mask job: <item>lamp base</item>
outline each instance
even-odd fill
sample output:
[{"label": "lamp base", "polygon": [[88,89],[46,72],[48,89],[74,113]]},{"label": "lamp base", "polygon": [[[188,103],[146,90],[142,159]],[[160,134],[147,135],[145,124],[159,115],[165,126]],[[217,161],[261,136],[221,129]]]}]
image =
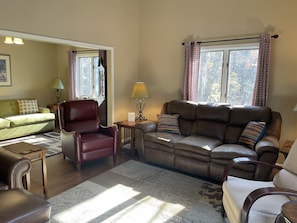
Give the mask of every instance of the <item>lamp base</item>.
[{"label": "lamp base", "polygon": [[136,117],[136,120],[139,121],[146,121],[148,119],[144,117]]},{"label": "lamp base", "polygon": [[141,121],[146,121],[147,119],[146,120],[145,115],[144,117],[142,111],[139,111],[139,113],[137,117],[136,116],[136,120]]}]

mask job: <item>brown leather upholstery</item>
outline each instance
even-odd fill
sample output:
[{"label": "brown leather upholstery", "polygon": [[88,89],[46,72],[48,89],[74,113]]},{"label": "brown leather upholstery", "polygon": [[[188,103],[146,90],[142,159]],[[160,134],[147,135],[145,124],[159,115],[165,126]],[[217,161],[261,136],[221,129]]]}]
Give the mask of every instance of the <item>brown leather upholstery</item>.
[{"label": "brown leather upholstery", "polygon": [[27,158],[22,157],[9,151],[4,149],[5,148],[0,148],[0,190],[5,190],[15,188],[24,188],[23,182],[23,178],[25,175],[30,173],[31,167],[31,161]]},{"label": "brown leather upholstery", "polygon": [[[251,106],[246,106],[234,107],[226,105],[206,104],[197,104],[186,101],[174,100],[163,104],[162,113],[169,114],[179,114],[178,122],[181,135],[169,133],[157,132],[157,122],[144,122],[135,125],[135,143],[139,156],[147,161],[193,174],[199,176],[213,179],[218,181],[222,181],[225,166],[234,158],[239,157],[248,157],[252,159],[274,164],[277,159],[279,150],[279,141],[282,121],[280,113],[272,111],[269,107]],[[266,122],[266,129],[264,137],[256,144],[255,148],[252,149],[238,142],[243,130],[250,121]],[[231,171],[233,175],[249,178],[264,179],[269,173],[271,169],[264,167],[256,168],[252,165],[245,164],[238,166]]]},{"label": "brown leather upholstery", "polygon": [[114,126],[107,127],[100,125],[99,110],[97,101],[91,100],[76,100],[74,101],[69,101],[59,104],[59,114],[61,130],[62,149],[63,155],[75,161],[77,169],[80,170],[81,164],[86,161],[92,160],[112,155],[115,163],[118,150],[118,129]]},{"label": "brown leather upholstery", "polygon": [[37,195],[33,194],[29,192],[24,189],[13,189],[5,191],[0,191],[0,223],[37,223],[48,222],[51,212],[51,208],[50,203],[43,198]]}]

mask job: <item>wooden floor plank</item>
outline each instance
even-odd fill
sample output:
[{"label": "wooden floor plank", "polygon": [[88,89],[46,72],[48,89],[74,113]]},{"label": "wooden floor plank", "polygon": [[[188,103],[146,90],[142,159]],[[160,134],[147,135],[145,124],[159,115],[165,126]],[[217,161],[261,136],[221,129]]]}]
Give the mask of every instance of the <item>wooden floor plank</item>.
[{"label": "wooden floor plank", "polygon": [[[88,162],[83,164],[80,172],[76,170],[73,162],[68,159],[64,160],[62,154],[60,154],[47,158],[48,184],[48,194],[46,198],[50,198],[76,185],[93,177],[106,171],[131,159],[138,160],[138,158],[127,155],[126,153],[120,152],[118,158],[116,165],[113,164],[112,156]],[[41,162],[36,161],[32,163],[31,178],[31,192],[35,193],[41,196],[44,196],[42,187],[41,166]]]}]

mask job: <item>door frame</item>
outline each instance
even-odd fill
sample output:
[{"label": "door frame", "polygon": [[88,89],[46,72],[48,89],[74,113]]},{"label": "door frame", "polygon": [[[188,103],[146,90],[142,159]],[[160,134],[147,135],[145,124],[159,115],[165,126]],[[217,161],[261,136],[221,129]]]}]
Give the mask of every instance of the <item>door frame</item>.
[{"label": "door frame", "polygon": [[31,34],[22,32],[11,31],[7,30],[1,30],[0,28],[0,35],[3,36],[16,36],[20,38],[31,40],[56,44],[68,45],[70,46],[86,48],[100,50],[98,49],[106,50],[107,52],[107,65],[108,69],[107,74],[108,79],[107,82],[107,97],[108,95],[107,104],[107,124],[111,126],[114,122],[114,47],[84,42],[76,41],[65,39],[40,35]]}]

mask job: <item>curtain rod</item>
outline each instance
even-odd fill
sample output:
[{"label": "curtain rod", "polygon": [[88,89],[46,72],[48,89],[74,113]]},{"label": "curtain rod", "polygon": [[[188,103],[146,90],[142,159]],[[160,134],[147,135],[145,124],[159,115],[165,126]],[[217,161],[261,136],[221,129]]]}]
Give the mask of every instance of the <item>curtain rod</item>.
[{"label": "curtain rod", "polygon": [[[218,42],[231,41],[246,40],[253,39],[257,39],[260,37],[245,37],[247,38],[242,38],[226,39],[218,40],[202,41],[197,41],[194,43],[205,43]],[[280,36],[278,35],[273,35],[270,37],[274,38],[278,38]],[[184,45],[184,42],[181,44]],[[191,42],[192,45],[194,42]]]}]

